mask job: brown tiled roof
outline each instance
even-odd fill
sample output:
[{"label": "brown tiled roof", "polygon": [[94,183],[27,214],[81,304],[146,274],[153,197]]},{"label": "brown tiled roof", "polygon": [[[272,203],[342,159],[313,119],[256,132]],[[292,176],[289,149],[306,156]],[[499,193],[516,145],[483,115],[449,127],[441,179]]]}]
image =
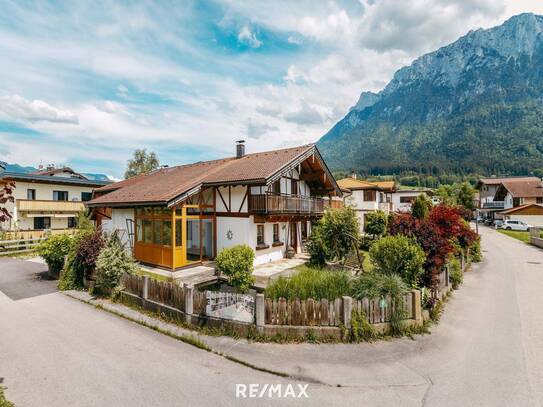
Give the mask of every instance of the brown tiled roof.
[{"label": "brown tiled roof", "polygon": [[153,172],[115,183],[99,189],[94,192],[99,196],[86,204],[93,206],[130,203],[166,203],[187,192],[194,188],[204,185],[215,185],[238,182],[243,183],[262,183],[296,159],[315,149],[314,144],[260,153],[248,154],[239,159],[234,157],[167,168],[162,168]]},{"label": "brown tiled roof", "polygon": [[539,180],[537,177],[529,176],[518,176],[516,177],[507,177],[497,178],[493,177],[489,178],[483,178],[479,179],[477,185],[497,185],[501,184],[505,182],[521,182]]},{"label": "brown tiled roof", "polygon": [[341,189],[346,190],[376,189],[381,190],[391,191],[395,189],[395,181],[368,181],[360,180],[349,177],[337,181],[337,182]]},{"label": "brown tiled roof", "polygon": [[502,182],[502,185],[510,192],[513,197],[522,197],[526,198],[533,197],[543,197],[543,182],[539,179],[534,177],[533,180],[521,182],[513,181]]}]

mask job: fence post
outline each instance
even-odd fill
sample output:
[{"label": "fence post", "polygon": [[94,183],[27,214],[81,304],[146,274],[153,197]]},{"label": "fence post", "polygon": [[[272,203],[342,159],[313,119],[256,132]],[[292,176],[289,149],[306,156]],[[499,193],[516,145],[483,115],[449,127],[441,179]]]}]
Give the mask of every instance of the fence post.
[{"label": "fence post", "polygon": [[448,289],[450,283],[449,278],[450,274],[448,273],[450,272],[449,267],[450,267],[448,263],[445,267],[445,285]]},{"label": "fence post", "polygon": [[418,290],[413,290],[411,291],[412,295],[412,300],[413,318],[418,322],[422,322],[422,313],[421,296],[421,292]]},{"label": "fence post", "polygon": [[465,265],[464,254],[462,253],[460,257],[461,265],[461,271],[464,272],[465,270]]},{"label": "fence post", "polygon": [[145,275],[144,274],[143,278],[142,298],[146,300],[148,299],[149,283],[149,276]]},{"label": "fence post", "polygon": [[342,297],[343,303],[343,321],[344,325],[346,328],[350,328],[351,326],[352,303],[352,298],[348,296],[344,296]]},{"label": "fence post", "polygon": [[191,285],[186,284],[184,285],[185,291],[185,305],[186,321],[187,323],[191,323],[191,316],[193,313],[193,295],[194,287]]},{"label": "fence post", "polygon": [[257,294],[256,297],[256,323],[257,329],[264,327],[265,323],[265,299],[264,294]]}]

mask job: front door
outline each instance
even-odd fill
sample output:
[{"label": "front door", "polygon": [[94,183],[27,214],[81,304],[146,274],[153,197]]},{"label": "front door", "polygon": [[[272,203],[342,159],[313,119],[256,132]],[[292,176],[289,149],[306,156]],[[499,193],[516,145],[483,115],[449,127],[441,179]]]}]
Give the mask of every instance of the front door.
[{"label": "front door", "polygon": [[289,245],[295,249],[297,251],[298,242],[297,241],[297,223],[295,222],[290,222],[289,225]]}]

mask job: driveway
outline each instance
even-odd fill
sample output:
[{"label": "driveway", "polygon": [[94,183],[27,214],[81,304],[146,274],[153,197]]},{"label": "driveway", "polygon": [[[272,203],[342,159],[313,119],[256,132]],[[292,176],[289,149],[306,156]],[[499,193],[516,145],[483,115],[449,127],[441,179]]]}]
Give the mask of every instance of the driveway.
[{"label": "driveway", "polygon": [[[207,338],[213,348],[254,365],[285,373],[296,378],[280,377],[256,370],[186,344],[57,293],[13,301],[6,297],[0,299],[0,375],[8,388],[6,395],[19,406],[118,406],[299,405],[334,405],[346,403],[368,406],[388,405],[419,406],[539,406],[543,400],[543,298],[543,252],[490,229],[482,228],[485,263],[474,266],[465,276],[465,283],[449,302],[439,324],[432,329],[432,334],[410,339],[354,345],[290,345],[256,344],[224,338]],[[308,384],[308,400],[235,399],[235,383]]]},{"label": "driveway", "polygon": [[31,261],[10,258],[0,257],[0,292],[7,296],[13,300],[17,300],[51,293],[56,291],[56,281],[48,279],[46,274],[47,270],[47,265]]}]

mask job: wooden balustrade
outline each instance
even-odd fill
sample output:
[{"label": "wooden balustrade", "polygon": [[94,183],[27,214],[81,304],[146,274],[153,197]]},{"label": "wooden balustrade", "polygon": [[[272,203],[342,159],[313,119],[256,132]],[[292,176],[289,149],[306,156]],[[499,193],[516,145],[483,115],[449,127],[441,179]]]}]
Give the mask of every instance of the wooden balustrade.
[{"label": "wooden balustrade", "polygon": [[256,213],[273,213],[277,214],[282,213],[307,214],[320,214],[324,213],[325,203],[324,199],[304,196],[283,194],[275,194],[270,193],[266,194],[249,195],[249,212]]}]

